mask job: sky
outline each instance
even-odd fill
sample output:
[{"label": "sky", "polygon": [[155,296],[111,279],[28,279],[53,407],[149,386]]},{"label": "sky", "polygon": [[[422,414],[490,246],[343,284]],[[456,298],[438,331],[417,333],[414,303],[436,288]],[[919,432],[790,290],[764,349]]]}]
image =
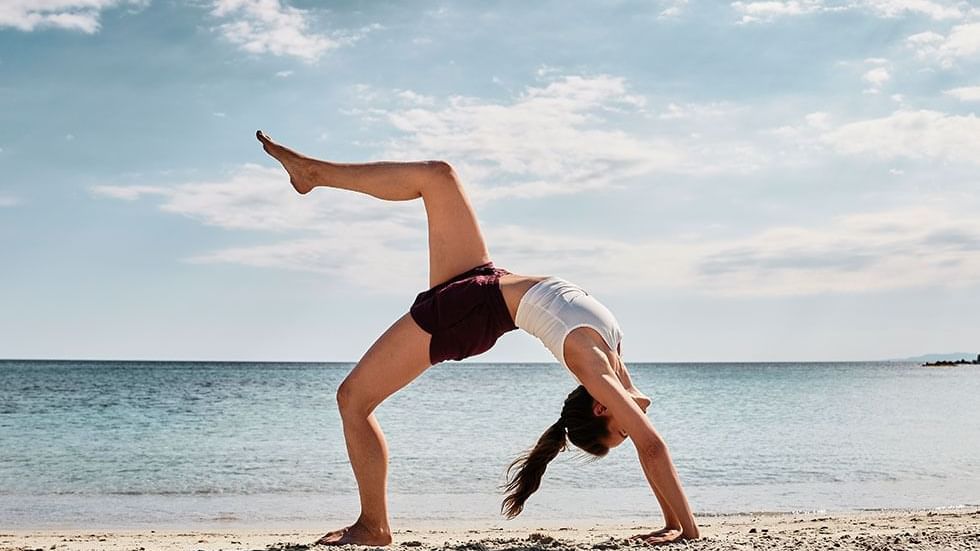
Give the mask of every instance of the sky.
[{"label": "sky", "polygon": [[[471,194],[495,263],[517,273],[559,276],[576,282],[612,309],[623,327],[625,361],[873,360],[980,348],[980,3],[934,0],[411,2],[289,2],[277,0],[3,0],[0,4],[0,358],[355,361],[427,285],[424,213],[420,202],[391,203],[328,188],[300,197],[254,139],[256,128],[308,155],[340,161],[443,159],[453,164]],[[537,339],[515,331],[474,361],[554,361]]]}]

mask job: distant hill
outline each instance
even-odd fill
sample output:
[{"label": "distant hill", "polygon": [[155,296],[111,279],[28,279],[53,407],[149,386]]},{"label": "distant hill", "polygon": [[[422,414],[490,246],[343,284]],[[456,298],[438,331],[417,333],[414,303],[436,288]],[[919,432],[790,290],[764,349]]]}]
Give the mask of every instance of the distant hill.
[{"label": "distant hill", "polygon": [[887,361],[929,362],[942,361],[953,361],[961,359],[973,360],[977,358],[977,352],[960,352],[958,353],[936,353],[928,354],[912,357],[893,359]]}]

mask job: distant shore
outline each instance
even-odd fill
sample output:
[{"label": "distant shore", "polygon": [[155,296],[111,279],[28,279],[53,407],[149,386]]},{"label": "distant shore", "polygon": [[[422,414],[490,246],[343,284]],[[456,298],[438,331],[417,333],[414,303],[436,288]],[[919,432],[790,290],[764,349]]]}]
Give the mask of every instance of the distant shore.
[{"label": "distant shore", "polygon": [[[801,550],[933,549],[980,550],[980,508],[931,511],[887,511],[829,514],[812,513],[804,514],[781,513],[710,516],[700,518],[703,539],[684,543],[686,549],[717,551],[741,549]],[[77,551],[108,550],[173,551],[198,550],[207,551],[264,550],[301,551],[326,548],[311,545],[322,533],[304,530],[235,529],[231,530],[170,530],[112,531],[84,530],[6,531],[0,534],[0,551],[26,551],[35,549]],[[501,522],[464,525],[455,523],[400,526],[389,549],[410,549],[424,551],[494,551],[515,550],[538,551],[607,550],[646,546],[626,541],[629,536],[658,529],[656,524],[599,524],[570,522],[532,528],[514,528]]]},{"label": "distant shore", "polygon": [[980,355],[979,353],[975,359],[970,359],[962,358],[954,360],[941,360],[922,363],[921,365],[925,367],[944,367],[949,366],[972,365],[980,365]]}]

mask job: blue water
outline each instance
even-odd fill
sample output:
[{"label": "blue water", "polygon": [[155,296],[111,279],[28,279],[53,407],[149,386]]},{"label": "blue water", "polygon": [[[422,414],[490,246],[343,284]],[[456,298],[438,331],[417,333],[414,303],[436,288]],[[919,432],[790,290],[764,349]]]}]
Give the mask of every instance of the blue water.
[{"label": "blue water", "polygon": [[[356,514],[356,492],[333,395],[351,364],[201,363],[0,361],[0,526],[135,525],[143,523],[344,521]],[[980,504],[980,368],[930,369],[907,363],[775,363],[771,364],[630,364],[633,381],[654,400],[648,414],[667,442],[696,511],[700,513],[948,507]],[[505,465],[556,419],[564,396],[576,385],[568,373],[556,364],[460,364],[437,365],[376,410],[391,450],[389,483],[393,517],[411,519],[497,519]],[[588,463],[576,453],[563,453],[547,471],[541,491],[529,501],[525,520],[654,518],[659,511],[628,442],[602,460]]]}]

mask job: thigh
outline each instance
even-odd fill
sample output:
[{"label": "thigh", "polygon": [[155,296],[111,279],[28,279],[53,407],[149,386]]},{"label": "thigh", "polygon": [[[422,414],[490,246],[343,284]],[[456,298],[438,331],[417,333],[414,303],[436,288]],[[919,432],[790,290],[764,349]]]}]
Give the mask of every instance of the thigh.
[{"label": "thigh", "polygon": [[409,314],[405,314],[395,322],[376,340],[341,384],[340,394],[344,400],[368,411],[372,410],[386,398],[409,383],[430,367],[429,352],[430,335],[421,329]]},{"label": "thigh", "polygon": [[429,259],[430,267],[429,271],[430,287],[434,286],[490,260],[488,251],[474,210],[461,183],[454,175],[439,185],[430,186],[423,195],[428,221]]}]

